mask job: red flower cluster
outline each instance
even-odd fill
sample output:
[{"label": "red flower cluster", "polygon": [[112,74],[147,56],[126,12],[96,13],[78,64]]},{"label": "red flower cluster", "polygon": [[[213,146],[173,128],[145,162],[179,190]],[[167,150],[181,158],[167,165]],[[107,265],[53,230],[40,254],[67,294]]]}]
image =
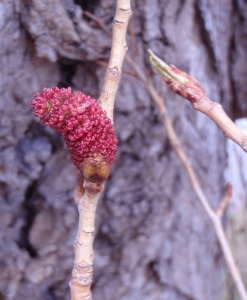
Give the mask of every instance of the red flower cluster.
[{"label": "red flower cluster", "polygon": [[71,159],[79,171],[81,164],[85,159],[99,155],[103,156],[107,163],[111,166],[114,161],[117,148],[116,146],[117,140],[114,134],[114,128],[111,123],[110,119],[106,116],[106,112],[99,107],[94,99],[89,96],[87,96],[78,91],[73,94],[71,92],[71,88],[66,89],[53,88],[44,88],[42,93],[35,94],[31,104],[34,109],[34,115],[40,117],[41,122],[58,131],[63,137],[66,143],[68,149],[71,155]]}]

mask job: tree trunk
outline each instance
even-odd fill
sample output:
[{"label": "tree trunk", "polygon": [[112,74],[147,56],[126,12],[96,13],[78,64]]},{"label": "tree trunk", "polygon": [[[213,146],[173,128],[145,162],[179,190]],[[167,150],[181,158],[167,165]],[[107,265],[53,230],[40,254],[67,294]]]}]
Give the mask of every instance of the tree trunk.
[{"label": "tree trunk", "polygon": [[[69,283],[74,257],[73,242],[76,235],[78,219],[77,209],[73,199],[73,189],[75,182],[75,171],[61,137],[52,130],[41,125],[37,118],[33,117],[30,105],[34,93],[42,91],[43,87],[72,87],[96,98],[100,95],[106,66],[109,56],[111,40],[83,10],[87,10],[103,20],[110,30],[115,10],[115,1],[103,0],[0,0],[0,100],[0,295],[0,299],[26,300],[37,299],[69,299]],[[95,300],[158,300],[205,300],[220,299],[222,265],[222,256],[211,224],[191,188],[190,183],[168,141],[166,133],[157,109],[151,100],[143,84],[129,73],[134,71],[125,63],[117,99],[114,118],[119,150],[111,175],[107,182],[97,210],[97,231],[94,245],[95,251],[95,260],[93,294]],[[154,81],[166,102],[176,130],[182,141],[212,206],[216,208],[223,193],[224,181],[223,174],[226,162],[226,141],[218,127],[205,116],[194,111],[188,102],[170,92],[148,65],[147,49],[151,48],[159,57],[196,77],[204,86],[208,95],[213,101],[220,102],[233,118],[247,114],[247,88],[246,81],[247,73],[246,36],[247,5],[245,0],[189,0],[185,1],[132,0],[133,15],[131,21],[128,38],[129,54]]]}]

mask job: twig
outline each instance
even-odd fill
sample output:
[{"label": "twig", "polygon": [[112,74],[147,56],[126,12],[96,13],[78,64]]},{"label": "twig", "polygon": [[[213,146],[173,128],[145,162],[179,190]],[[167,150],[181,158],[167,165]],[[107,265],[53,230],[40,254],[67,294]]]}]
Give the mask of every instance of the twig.
[{"label": "twig", "polygon": [[137,55],[137,47],[135,33],[135,29],[134,24],[131,20],[129,26],[130,41],[131,43],[132,57],[134,59],[135,59]]},{"label": "twig", "polygon": [[92,281],[93,273],[93,244],[95,232],[95,213],[99,196],[99,193],[95,194],[95,195],[85,191],[84,195],[78,203],[79,217],[79,226],[77,235],[75,243],[74,242],[75,254],[74,267],[72,273],[72,279],[70,283],[71,293],[71,300],[88,299],[92,299],[91,291],[90,290]]},{"label": "twig", "polygon": [[[121,71],[124,58],[128,49],[126,42],[126,33],[128,25],[132,12],[130,5],[130,0],[118,0],[117,5],[116,14],[113,21],[113,39],[110,59],[106,73],[105,77],[105,81],[101,96],[98,100],[99,105],[107,112],[107,116],[113,121],[113,111],[116,93],[121,76]],[[91,19],[95,21],[98,26],[108,35],[111,35],[109,30],[101,19],[88,12],[85,12]]]},{"label": "twig", "polygon": [[103,19],[99,18],[93,14],[88,11],[84,11],[84,14],[91,18],[106,34],[110,36],[111,32],[110,31],[108,28],[102,20]]},{"label": "twig", "polygon": [[239,145],[247,153],[247,135],[243,133],[227,115],[220,104],[212,101],[206,96],[203,86],[194,78],[183,72],[179,70],[173,65],[168,65],[163,61],[156,56],[151,50],[148,50],[150,54],[150,62],[162,77],[167,84],[173,91],[191,102],[195,110],[197,110],[203,113],[213,120],[221,129],[225,136],[229,138]]},{"label": "twig", "polygon": [[225,194],[222,199],[217,210],[216,209],[216,213],[221,219],[229,202],[232,197],[232,187],[231,183],[227,183],[225,189]]},{"label": "twig", "polygon": [[139,79],[143,82],[149,93],[151,97],[159,109],[163,122],[166,128],[168,137],[171,144],[183,165],[190,180],[193,189],[204,209],[212,222],[221,247],[223,253],[227,263],[229,270],[237,288],[242,300],[247,300],[247,295],[245,287],[242,279],[240,273],[236,264],[223,228],[220,216],[212,209],[200,185],[194,170],[187,156],[175,131],[171,121],[167,113],[166,107],[162,99],[157,92],[155,88],[151,82],[147,80],[145,76],[136,63],[127,56],[126,55],[126,60],[135,71]]},{"label": "twig", "polygon": [[130,0],[118,0],[117,5],[116,14],[113,23],[113,37],[111,53],[110,59],[107,71],[106,71],[104,87],[103,88],[102,93],[98,101],[100,106],[107,112],[107,116],[113,121],[113,111],[116,93],[121,76],[121,72],[123,61],[127,51],[126,38],[126,33],[129,20],[132,14],[132,11],[130,5]]},{"label": "twig", "polygon": [[[75,252],[75,256],[74,267],[72,273],[72,278],[70,283],[71,295],[72,300],[92,300],[91,287],[93,272],[93,245],[95,230],[95,213],[99,196],[103,188],[104,183],[109,174],[110,168],[100,156],[87,161],[82,167],[82,174],[77,173],[77,183],[74,192],[75,202],[77,203],[79,212],[79,226],[76,240],[74,244]],[[113,23],[113,35],[111,55],[109,65],[105,77],[105,81],[102,93],[98,103],[107,113],[113,124],[113,112],[115,97],[121,76],[121,71],[124,58],[127,50],[126,41],[126,33],[129,20],[132,13],[130,6],[130,0],[117,0],[116,14]]]}]

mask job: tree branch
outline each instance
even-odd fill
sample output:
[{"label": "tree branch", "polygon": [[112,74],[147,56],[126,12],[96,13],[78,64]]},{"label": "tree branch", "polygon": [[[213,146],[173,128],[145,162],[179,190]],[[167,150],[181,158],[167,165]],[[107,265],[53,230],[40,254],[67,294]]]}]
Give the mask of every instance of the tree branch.
[{"label": "tree branch", "polygon": [[[74,192],[75,203],[77,203],[79,212],[79,225],[76,240],[74,244],[75,252],[75,256],[74,267],[72,273],[72,278],[70,283],[71,295],[72,300],[92,300],[91,286],[93,275],[93,245],[95,230],[95,214],[98,200],[105,181],[109,174],[110,169],[102,157],[96,153],[96,156],[86,161],[82,167],[82,174],[77,173],[77,183]],[[117,0],[116,14],[113,23],[113,35],[111,55],[107,71],[106,70],[105,81],[102,93],[97,103],[107,112],[108,117],[113,124],[113,112],[116,93],[121,76],[121,71],[124,58],[127,50],[126,41],[126,33],[129,20],[132,13],[130,5],[130,0]]]},{"label": "tree branch", "polygon": [[71,300],[92,299],[91,291],[90,290],[92,281],[93,273],[93,244],[95,232],[95,213],[98,200],[100,194],[98,193],[94,195],[85,190],[84,196],[80,199],[78,203],[79,217],[79,227],[75,243],[74,241],[75,254],[74,267],[72,273],[72,279],[70,283],[71,295]]},{"label": "tree branch", "polygon": [[227,183],[227,184],[225,188],[225,194],[222,199],[217,210],[216,209],[216,213],[221,219],[223,215],[228,204],[232,197],[232,191],[233,187],[232,187],[231,183]]},{"label": "tree branch", "polygon": [[98,101],[100,106],[107,112],[107,116],[113,121],[113,113],[115,98],[121,76],[121,71],[124,58],[128,49],[126,43],[126,33],[129,20],[132,14],[132,11],[130,5],[130,0],[118,0],[117,3],[116,14],[113,23],[113,37],[110,60],[107,71],[106,71],[104,87],[103,88],[102,93]]}]

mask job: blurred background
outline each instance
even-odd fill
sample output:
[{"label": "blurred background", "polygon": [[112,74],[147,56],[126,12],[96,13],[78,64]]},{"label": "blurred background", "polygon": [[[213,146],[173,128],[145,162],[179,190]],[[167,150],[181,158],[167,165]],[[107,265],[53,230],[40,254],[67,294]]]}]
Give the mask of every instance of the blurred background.
[{"label": "blurred background", "polygon": [[[73,198],[73,189],[75,182],[75,171],[61,137],[54,131],[41,125],[33,115],[30,105],[34,93],[42,91],[43,87],[71,87],[97,99],[100,95],[110,52],[111,39],[99,24],[103,23],[110,32],[115,12],[115,0],[0,0],[0,300],[69,300],[69,283],[74,257],[73,243],[77,231],[78,213]],[[94,300],[235,300],[239,299],[226,266],[211,223],[193,192],[186,174],[172,149],[157,108],[150,98],[144,85],[135,77],[132,68],[125,63],[117,97],[114,117],[119,151],[111,174],[107,182],[97,210],[93,291]],[[232,181],[234,194],[224,218],[224,224],[235,256],[246,282],[247,273],[247,157],[242,150],[226,140],[217,126],[203,114],[196,112],[188,102],[169,91],[149,66],[147,49],[151,48],[159,57],[195,77],[203,84],[210,99],[221,103],[230,116],[243,130],[247,130],[247,100],[247,4],[245,0],[131,0],[133,15],[130,22],[128,33],[129,54],[132,58],[154,83],[167,105],[172,121],[195,170],[205,193],[213,207],[217,207],[223,195],[226,182]]]}]

